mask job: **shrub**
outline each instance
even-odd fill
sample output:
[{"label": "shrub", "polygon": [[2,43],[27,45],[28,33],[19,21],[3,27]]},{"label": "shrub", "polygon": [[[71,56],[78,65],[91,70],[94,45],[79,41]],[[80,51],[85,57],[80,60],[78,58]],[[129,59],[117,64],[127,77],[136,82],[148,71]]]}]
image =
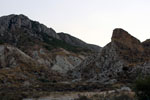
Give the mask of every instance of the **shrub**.
[{"label": "shrub", "polygon": [[5,42],[2,40],[0,40],[0,44],[3,44]]},{"label": "shrub", "polygon": [[144,78],[140,78],[136,80],[134,88],[137,96],[139,100],[150,100],[150,76]]},{"label": "shrub", "polygon": [[37,79],[41,82],[48,83],[46,82],[50,82],[48,79],[42,78]]},{"label": "shrub", "polygon": [[88,98],[89,97],[83,96],[79,96],[79,98],[73,100],[92,100]]},{"label": "shrub", "polygon": [[[127,95],[123,94],[119,96],[114,96],[112,99],[113,100],[134,100]],[[110,99],[110,100],[111,100],[111,99]]]},{"label": "shrub", "polygon": [[13,93],[0,93],[0,100],[22,100],[22,99],[26,97],[22,95],[23,94],[17,93],[19,94]]}]

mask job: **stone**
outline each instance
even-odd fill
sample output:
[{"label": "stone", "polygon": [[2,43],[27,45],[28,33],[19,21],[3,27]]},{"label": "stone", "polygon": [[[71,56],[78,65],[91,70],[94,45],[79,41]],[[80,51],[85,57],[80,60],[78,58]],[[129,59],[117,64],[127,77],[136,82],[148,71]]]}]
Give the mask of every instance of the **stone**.
[{"label": "stone", "polygon": [[131,89],[129,87],[123,86],[125,87],[121,87],[121,89],[122,91],[126,91],[131,92]]}]

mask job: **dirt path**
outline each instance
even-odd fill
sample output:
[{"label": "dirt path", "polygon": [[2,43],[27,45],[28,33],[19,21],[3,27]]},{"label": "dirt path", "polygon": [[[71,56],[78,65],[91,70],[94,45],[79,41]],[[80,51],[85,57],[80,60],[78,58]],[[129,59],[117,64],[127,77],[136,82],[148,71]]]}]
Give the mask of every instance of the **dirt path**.
[{"label": "dirt path", "polygon": [[37,99],[30,98],[32,99],[22,99],[25,100],[74,100],[74,99],[79,97],[80,96],[85,96],[90,97],[97,94],[100,95],[104,95],[107,93],[103,92],[76,92],[64,93],[54,92],[56,93],[51,93],[50,96],[46,97],[42,97]]},{"label": "dirt path", "polygon": [[[81,96],[91,97],[95,95],[100,95],[104,97],[105,97],[110,94],[114,93],[118,93],[117,94],[123,91],[119,89],[117,91],[115,90],[106,91],[102,92],[65,92],[67,93],[63,92],[56,92],[50,93],[50,95],[46,97],[41,97],[37,99],[32,98],[30,99],[22,99],[25,100],[73,100]],[[125,91],[129,94],[132,94],[132,92],[130,91]]]}]

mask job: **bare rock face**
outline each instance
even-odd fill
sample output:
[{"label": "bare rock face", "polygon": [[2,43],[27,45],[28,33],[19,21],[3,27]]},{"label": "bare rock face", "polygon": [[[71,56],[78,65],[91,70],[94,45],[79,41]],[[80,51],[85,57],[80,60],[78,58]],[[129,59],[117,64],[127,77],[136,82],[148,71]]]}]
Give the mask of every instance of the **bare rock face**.
[{"label": "bare rock face", "polygon": [[115,29],[113,32],[112,38],[112,42],[114,42],[124,46],[128,48],[133,51],[142,52],[145,50],[143,48],[140,41],[134,37],[129,34],[129,33],[122,29]]},{"label": "bare rock face", "polygon": [[18,65],[22,63],[20,62],[27,63],[34,62],[32,63],[36,62],[29,56],[25,54],[25,53],[18,49],[12,46],[8,45],[0,45],[0,68],[8,68],[20,66]]},{"label": "bare rock face", "polygon": [[[14,87],[14,86],[19,87],[23,86],[25,87],[30,86],[34,86],[34,84],[39,84],[43,82],[39,79],[55,81],[60,81],[62,79],[60,75],[56,72],[51,70],[51,69],[46,66],[44,66],[22,51],[15,47],[8,45],[4,44],[6,45],[0,45],[0,88],[3,88],[3,86],[7,86]],[[27,81],[27,85],[26,83]]]},{"label": "bare rock face", "polygon": [[0,18],[0,35],[2,36],[6,34],[8,31],[10,35],[12,35],[11,33],[21,30],[22,30],[22,31],[27,33],[27,32],[31,33],[28,35],[32,36],[30,35],[37,35],[37,33],[44,33],[57,39],[59,39],[59,37],[53,29],[49,28],[48,29],[45,25],[41,24],[38,22],[30,20],[29,18],[24,15],[11,15],[7,16],[4,16]]},{"label": "bare rock face", "polygon": [[144,49],[140,41],[134,37],[132,36],[127,32],[122,29],[115,29],[113,32],[112,38],[112,42],[116,45],[118,55],[128,62],[133,63],[135,62],[136,63],[144,61],[143,55],[144,53]]},{"label": "bare rock face", "polygon": [[[139,40],[132,36],[127,32],[122,29],[116,29],[113,31],[112,40],[112,41],[104,47],[102,49],[100,53],[98,54],[96,54],[86,59],[77,67],[75,69],[72,73],[72,75],[74,78],[78,78],[81,80],[92,81],[98,81],[104,83],[109,83],[109,80],[116,79],[114,80],[120,81],[124,81],[126,80],[131,81],[135,79],[139,74],[139,70],[141,70],[140,73],[143,74],[148,74],[146,70],[145,69],[149,70],[148,68],[149,64],[146,64],[150,61],[146,60],[149,58],[146,56],[144,56],[146,50],[143,48],[148,48],[148,46],[147,42],[143,43],[143,45],[142,44]],[[144,44],[146,46],[144,47],[143,46]]]},{"label": "bare rock face", "polygon": [[0,43],[7,43],[18,47],[19,49],[21,45],[22,46],[23,46],[30,43],[31,45],[31,41],[33,43],[37,42],[41,42],[44,41],[44,37],[50,37],[54,38],[59,39],[59,37],[53,29],[49,28],[48,29],[45,25],[41,24],[38,22],[30,20],[29,18],[24,15],[8,15],[10,16],[6,16],[0,17]]},{"label": "bare rock face", "polygon": [[72,70],[81,63],[84,59],[84,55],[78,54],[73,53],[65,50],[66,49],[61,49],[63,48],[53,50],[50,52],[47,50],[37,46],[34,47],[28,51],[27,51],[30,56],[31,57],[39,63],[45,66],[49,67],[49,68],[62,74],[66,74],[69,70]]},{"label": "bare rock face", "polygon": [[145,51],[145,57],[150,58],[150,39],[145,40],[147,41],[142,42],[142,45]]},{"label": "bare rock face", "polygon": [[56,57],[56,61],[54,65],[52,66],[52,70],[58,71],[60,73],[66,73],[70,70],[72,70],[82,62],[82,59],[78,57],[72,56],[70,56],[66,57],[68,56],[63,56],[57,55]]}]

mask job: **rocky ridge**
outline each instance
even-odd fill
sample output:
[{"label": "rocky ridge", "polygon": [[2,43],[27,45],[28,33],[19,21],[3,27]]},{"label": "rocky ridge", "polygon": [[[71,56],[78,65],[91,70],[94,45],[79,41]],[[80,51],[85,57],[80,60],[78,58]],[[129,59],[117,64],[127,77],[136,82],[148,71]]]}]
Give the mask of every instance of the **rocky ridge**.
[{"label": "rocky ridge", "polygon": [[[27,16],[23,15],[13,15],[12,13],[12,15],[0,17],[0,37],[1,43],[8,43],[17,46],[17,47],[21,45],[21,46],[24,44],[18,44],[21,42],[27,42],[31,44],[32,41],[32,43],[43,42],[48,42],[48,40],[51,44],[54,40],[54,42],[62,42],[67,45],[67,44],[71,44],[69,45],[71,48],[72,44],[80,42],[82,40],[77,39],[77,37],[75,41],[69,42],[63,41],[67,38],[64,38],[60,36],[51,28],[49,28],[42,24],[36,21],[34,21],[30,20]],[[84,45],[84,48],[89,49],[89,45],[82,41],[82,44],[77,44],[75,45],[76,47]],[[69,36],[68,39],[70,38],[71,41],[72,36]],[[100,48],[101,47],[95,46],[96,48]],[[64,47],[66,46],[61,46]],[[53,44],[52,46],[54,46]],[[91,50],[93,50],[92,48]],[[56,47],[56,44],[55,45]]]},{"label": "rocky ridge", "polygon": [[88,44],[81,40],[77,38],[66,33],[60,32],[62,33],[58,33],[59,36],[61,40],[65,41],[66,43],[70,43],[72,45],[86,48],[91,50],[95,52],[100,52],[101,48],[98,46],[92,44]]},{"label": "rocky ridge", "polygon": [[[70,39],[75,38],[75,40],[71,42],[72,41],[69,42],[65,41],[66,38],[61,37],[59,33],[59,35],[51,28],[49,28],[39,22],[30,20],[27,16],[23,15],[13,15],[12,13],[12,15],[0,17],[0,44],[2,44],[6,43],[11,45],[19,49],[27,55],[38,62],[39,64],[43,64],[43,66],[46,66],[53,70],[57,71],[64,74],[68,71],[71,70],[81,63],[83,59],[89,55],[93,52],[95,52],[95,49],[91,49],[90,50],[89,45],[82,41],[74,37],[70,36],[67,38]],[[83,44],[79,44],[73,45],[73,43],[78,43],[78,41],[81,41],[82,43]],[[92,48],[95,47],[100,49],[101,48],[97,46],[93,46]]]},{"label": "rocky ridge", "polygon": [[[10,16],[6,16],[0,17],[0,91],[1,89],[0,95],[4,93],[13,93],[13,92],[17,94],[22,92],[25,91],[30,94],[30,92],[35,91],[49,91],[63,89],[64,87],[58,84],[55,83],[59,82],[68,81],[71,79],[67,74],[68,71],[72,70],[77,66],[87,57],[91,55],[91,54],[96,51],[90,49],[86,47],[82,47],[78,45],[73,45],[70,43],[65,42],[63,38],[59,38],[61,37],[51,28],[48,28],[44,25],[38,22],[30,20],[29,18],[24,15],[8,15]],[[19,87],[20,92],[16,91]],[[66,83],[59,83],[63,85]],[[83,46],[84,44],[86,42],[83,42]],[[68,38],[72,38],[71,36]],[[80,39],[75,38],[78,40]],[[53,85],[56,84],[56,86]]]}]

